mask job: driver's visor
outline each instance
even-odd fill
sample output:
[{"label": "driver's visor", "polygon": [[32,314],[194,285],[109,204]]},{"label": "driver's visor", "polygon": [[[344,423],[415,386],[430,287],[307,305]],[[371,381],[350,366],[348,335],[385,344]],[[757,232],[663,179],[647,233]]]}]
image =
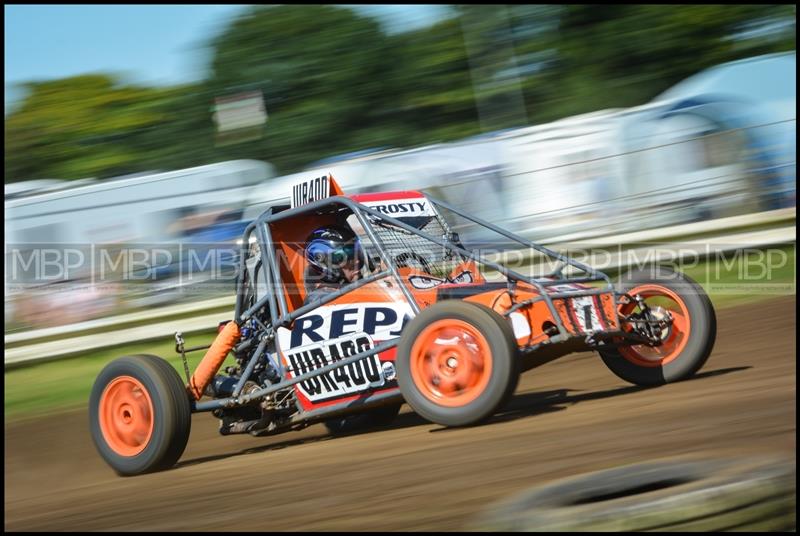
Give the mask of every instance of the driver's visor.
[{"label": "driver's visor", "polygon": [[330,254],[330,260],[332,265],[339,266],[351,261],[358,261],[360,256],[360,247],[358,243],[347,244],[332,250]]}]

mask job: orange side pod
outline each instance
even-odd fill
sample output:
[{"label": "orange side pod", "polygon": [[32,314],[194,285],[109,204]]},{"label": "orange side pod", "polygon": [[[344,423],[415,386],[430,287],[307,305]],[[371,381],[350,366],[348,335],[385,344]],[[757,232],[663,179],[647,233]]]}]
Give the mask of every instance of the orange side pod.
[{"label": "orange side pod", "polygon": [[189,392],[193,395],[196,400],[200,400],[206,387],[212,380],[224,361],[227,355],[239,339],[240,335],[239,326],[231,320],[218,335],[198,365],[189,383]]}]

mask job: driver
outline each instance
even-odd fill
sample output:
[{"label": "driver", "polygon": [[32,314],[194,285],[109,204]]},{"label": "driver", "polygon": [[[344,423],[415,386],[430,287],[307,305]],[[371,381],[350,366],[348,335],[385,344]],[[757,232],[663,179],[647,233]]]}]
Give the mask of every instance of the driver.
[{"label": "driver", "polygon": [[330,225],[319,228],[312,232],[306,240],[305,256],[308,263],[305,274],[306,298],[304,304],[321,299],[325,296],[340,289],[344,286],[361,278],[362,260],[363,256],[360,243],[356,235],[350,229],[337,225]]}]

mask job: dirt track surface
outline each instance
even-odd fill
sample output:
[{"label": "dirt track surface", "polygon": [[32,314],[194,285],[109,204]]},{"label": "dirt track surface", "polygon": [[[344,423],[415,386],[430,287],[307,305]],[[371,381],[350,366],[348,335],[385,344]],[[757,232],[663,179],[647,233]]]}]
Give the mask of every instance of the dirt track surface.
[{"label": "dirt track surface", "polygon": [[794,461],[796,440],[796,347],[795,296],[719,312],[717,346],[704,368],[693,380],[653,389],[635,388],[616,378],[595,354],[575,354],[524,374],[510,406],[483,426],[466,429],[444,429],[421,419],[406,406],[394,425],[388,429],[331,439],[322,425],[273,437],[218,436],[216,420],[208,414],[195,415],[189,445],[175,470],[121,479],[98,456],[90,439],[86,412],[73,413],[34,422],[5,425],[5,530],[137,530],[324,531],[457,530],[467,527],[471,517],[491,501],[553,479],[659,457],[775,454]]}]

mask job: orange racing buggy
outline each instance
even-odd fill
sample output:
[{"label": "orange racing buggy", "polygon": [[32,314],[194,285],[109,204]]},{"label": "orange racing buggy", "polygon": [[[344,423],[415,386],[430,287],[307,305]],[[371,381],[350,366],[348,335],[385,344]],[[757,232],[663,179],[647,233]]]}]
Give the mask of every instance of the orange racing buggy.
[{"label": "orange racing buggy", "polygon": [[[415,191],[345,195],[330,175],[296,185],[289,205],[273,205],[245,229],[239,252],[234,320],[222,324],[212,345],[186,349],[180,333],[176,333],[176,350],[184,358],[185,382],[167,361],[151,355],[126,356],[109,363],[97,377],[89,400],[91,436],[101,456],[122,476],[170,468],[178,461],[188,441],[192,413],[209,412],[219,419],[221,434],[247,433],[258,436],[299,429],[321,421],[335,434],[391,422],[404,402],[425,419],[448,427],[476,424],[493,415],[513,393],[521,373],[575,351],[596,350],[613,373],[633,384],[651,386],[687,379],[701,368],[712,350],[716,332],[715,313],[708,297],[694,280],[661,266],[630,271],[615,289],[608,275]],[[362,243],[361,277],[311,303],[306,303],[304,240],[317,226],[348,225]],[[463,244],[442,213],[446,212],[496,234],[552,263],[543,275],[524,275]],[[185,353],[206,348],[207,352],[191,375]],[[230,353],[234,364],[219,372]]]}]

